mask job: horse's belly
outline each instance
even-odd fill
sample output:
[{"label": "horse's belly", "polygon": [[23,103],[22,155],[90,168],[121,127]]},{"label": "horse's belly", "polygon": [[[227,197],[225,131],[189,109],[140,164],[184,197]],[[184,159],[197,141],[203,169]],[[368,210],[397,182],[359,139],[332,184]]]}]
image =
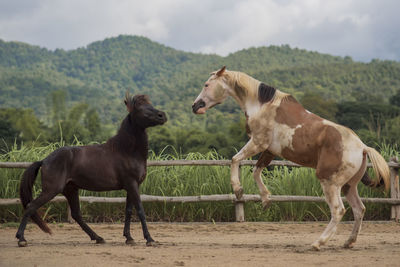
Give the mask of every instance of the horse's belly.
[{"label": "horse's belly", "polygon": [[276,123],[274,127],[274,130],[272,134],[272,139],[269,145],[268,150],[275,155],[279,156],[284,157],[283,152],[286,150],[293,150],[293,138],[295,134],[296,130],[302,127],[303,126],[299,125],[296,127],[292,128],[287,125],[283,124]]},{"label": "horse's belly", "polygon": [[122,188],[117,178],[116,171],[112,168],[105,168],[101,166],[91,166],[92,164],[84,165],[75,166],[71,172],[69,179],[76,185],[80,188],[87,190],[94,191],[100,191],[117,190]]}]

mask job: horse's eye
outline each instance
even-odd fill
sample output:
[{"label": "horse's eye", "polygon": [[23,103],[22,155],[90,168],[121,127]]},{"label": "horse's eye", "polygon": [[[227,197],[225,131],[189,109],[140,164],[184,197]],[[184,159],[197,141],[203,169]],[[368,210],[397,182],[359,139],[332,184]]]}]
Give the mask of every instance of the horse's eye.
[{"label": "horse's eye", "polygon": [[208,84],[205,84],[205,87],[208,87]]}]

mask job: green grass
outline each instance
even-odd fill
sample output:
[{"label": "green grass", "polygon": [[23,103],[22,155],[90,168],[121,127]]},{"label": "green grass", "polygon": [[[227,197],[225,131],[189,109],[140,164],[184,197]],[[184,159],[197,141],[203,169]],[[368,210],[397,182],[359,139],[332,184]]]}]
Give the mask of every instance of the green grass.
[{"label": "green grass", "polygon": [[[149,167],[146,179],[141,186],[141,194],[165,196],[188,196],[195,195],[228,194],[232,193],[230,182],[230,169],[226,166],[172,166],[170,167]],[[233,221],[235,217],[233,202],[211,202],[209,203],[143,203],[149,221]],[[245,216],[247,221],[294,221],[327,220],[331,217],[326,203],[299,202],[273,203],[268,210],[264,211],[259,203],[245,203]],[[323,196],[321,187],[313,169],[306,168],[270,167],[270,170],[264,170],[262,178],[273,195],[292,195]],[[93,204],[81,203],[82,215],[87,222],[123,222],[125,204],[98,203]],[[56,143],[41,147],[29,146],[15,147],[9,152],[0,156],[0,161],[9,161],[14,162],[39,160],[64,144]],[[18,197],[18,188],[23,169],[0,169],[0,198],[13,198]],[[176,153],[172,155],[163,154],[157,155],[151,154],[148,160],[174,160],[178,159],[199,160],[212,160],[223,159],[213,151],[206,154],[192,153],[183,156]],[[66,203],[51,203],[41,208],[41,212],[47,221],[54,222],[66,221]],[[368,203],[365,219],[370,220],[388,220],[390,215],[390,205]],[[16,204],[8,206],[0,206],[0,223],[20,221],[22,213],[22,208]],[[258,194],[258,189],[252,176],[252,168],[244,165],[241,169],[241,176],[242,184],[246,194]],[[92,192],[81,190],[80,196],[126,197],[125,191]],[[369,188],[359,184],[359,190],[361,197],[387,197],[382,190]],[[398,156],[397,149],[384,145],[382,153],[387,160],[392,156]],[[40,178],[37,178],[34,188],[34,197],[40,193]],[[351,220],[353,216],[350,209],[346,214],[344,220]]]}]

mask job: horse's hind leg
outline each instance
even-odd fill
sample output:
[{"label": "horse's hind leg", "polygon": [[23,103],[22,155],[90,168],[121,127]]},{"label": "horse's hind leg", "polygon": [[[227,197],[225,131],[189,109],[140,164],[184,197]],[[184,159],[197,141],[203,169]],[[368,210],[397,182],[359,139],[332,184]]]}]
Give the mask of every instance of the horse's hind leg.
[{"label": "horse's hind leg", "polygon": [[358,194],[357,185],[364,174],[365,175],[367,161],[365,153],[363,155],[363,160],[359,170],[342,188],[342,192],[343,192],[346,198],[352,209],[354,217],[354,224],[352,232],[349,238],[344,245],[345,248],[351,248],[356,241],[358,235],[360,231],[363,217],[365,212],[365,207],[362,202]]},{"label": "horse's hind leg", "polygon": [[264,151],[258,160],[255,167],[254,168],[253,173],[254,179],[256,182],[260,191],[260,194],[262,202],[263,208],[266,209],[269,205],[270,201],[269,197],[271,194],[263,182],[261,176],[262,171],[271,161],[274,157],[274,155],[273,155],[267,151]]},{"label": "horse's hind leg", "polygon": [[24,233],[28,220],[31,216],[35,216],[35,214],[39,208],[48,202],[58,194],[55,192],[44,192],[42,191],[40,195],[35,199],[28,204],[25,211],[21,222],[15,237],[19,239],[18,244],[21,248],[27,246],[27,242],[24,237]]},{"label": "horse's hind leg", "polygon": [[92,240],[96,240],[96,243],[105,243],[104,239],[96,234],[83,220],[81,214],[79,202],[78,188],[74,187],[74,186],[69,184],[65,188],[63,192],[64,196],[67,198],[71,211],[71,216],[89,236]]},{"label": "horse's hind leg", "polygon": [[357,186],[356,184],[347,188],[344,191],[346,198],[352,209],[354,217],[354,224],[352,232],[348,240],[345,242],[344,247],[347,248],[351,248],[356,241],[357,239],[358,234],[361,228],[362,221],[365,211],[365,207],[362,202],[358,194]]},{"label": "horse's hind leg", "polygon": [[341,190],[340,186],[334,185],[329,182],[325,180],[326,181],[321,181],[321,183],[325,196],[327,202],[330,208],[331,214],[331,219],[327,227],[319,238],[319,239],[314,242],[312,246],[315,250],[319,250],[321,245],[325,244],[336,231],[338,223],[340,222],[345,212],[345,210],[340,194],[340,190]]}]

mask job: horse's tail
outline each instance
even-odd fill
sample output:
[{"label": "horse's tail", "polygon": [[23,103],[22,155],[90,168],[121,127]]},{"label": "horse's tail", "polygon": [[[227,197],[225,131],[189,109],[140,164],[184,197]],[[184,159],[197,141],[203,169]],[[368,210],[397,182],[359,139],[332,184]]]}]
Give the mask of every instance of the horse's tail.
[{"label": "horse's tail", "polygon": [[[20,196],[21,202],[24,208],[25,209],[26,209],[28,205],[33,199],[32,195],[32,191],[33,185],[35,181],[39,170],[42,164],[42,161],[38,161],[33,163],[27,168],[23,174],[22,180],[20,186]],[[51,230],[50,229],[40,216],[36,210],[35,212],[31,217],[32,220],[45,232],[51,234]]]},{"label": "horse's tail", "polygon": [[369,177],[367,172],[365,172],[365,173],[361,180],[363,184],[373,187],[378,187],[384,185],[386,190],[389,190],[390,184],[390,172],[389,167],[387,163],[383,157],[373,148],[367,146],[364,150],[367,154],[372,164],[375,174],[376,180],[374,181]]}]

